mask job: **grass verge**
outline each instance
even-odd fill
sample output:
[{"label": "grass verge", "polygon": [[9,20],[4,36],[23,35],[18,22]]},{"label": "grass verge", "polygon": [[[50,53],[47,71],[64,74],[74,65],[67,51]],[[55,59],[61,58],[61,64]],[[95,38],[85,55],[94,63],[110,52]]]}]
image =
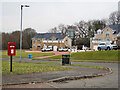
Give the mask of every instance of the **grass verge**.
[{"label": "grass verge", "polygon": [[37,64],[33,64],[21,63],[14,61],[13,62],[13,72],[10,72],[10,62],[8,61],[3,60],[2,65],[2,74],[16,74],[27,73],[40,72],[44,72],[59,71],[70,70],[73,68],[68,67],[54,66],[50,66]]},{"label": "grass verge", "polygon": [[[2,74],[18,74],[27,73],[42,72],[46,72],[57,71],[61,71],[70,70],[73,68],[69,67],[55,66],[49,66],[52,65],[62,65],[60,63],[56,63],[42,62],[24,62],[20,63],[16,61],[13,61],[13,72],[10,72],[10,62],[8,61],[3,60],[2,65],[3,66],[2,69]],[[68,65],[66,66],[80,67],[84,67],[95,68],[104,69],[104,67],[98,66],[93,66],[81,65],[77,65],[71,64],[73,65]],[[46,65],[41,65],[41,64],[45,64]]]},{"label": "grass verge", "polygon": [[[32,54],[33,59],[35,57],[49,56],[54,55],[54,53],[47,53],[39,52],[35,52],[29,53],[31,52],[25,52],[23,49],[22,52],[22,58],[28,58],[28,54]],[[7,56],[7,51],[6,50],[2,52],[2,57],[5,58],[9,58],[8,54]],[[16,50],[16,55],[12,57],[15,58],[20,58],[20,50]]]},{"label": "grass verge", "polygon": [[[119,50],[110,50],[108,51],[90,51],[82,52],[72,53],[71,55],[71,59],[83,59],[96,60],[119,60],[118,57],[118,56],[120,52]],[[59,56],[48,57],[53,59],[58,58],[62,58],[62,55],[57,55]]]},{"label": "grass verge", "polygon": [[[78,60],[74,59],[70,59],[71,61],[76,62],[92,62],[105,63],[120,63],[120,61],[116,60],[82,60],[76,59]],[[32,60],[36,60],[49,61],[62,61],[62,59],[58,59],[54,58],[53,59],[51,58],[39,59],[35,59],[35,58]]]},{"label": "grass verge", "polygon": [[[72,65],[67,64],[69,65],[65,64],[68,66],[80,67],[84,67],[95,68],[104,69],[104,67],[98,66],[93,66],[81,65],[70,64]],[[24,63],[28,63],[41,64],[54,65],[61,65],[61,63],[55,63],[43,62],[26,62]]]}]

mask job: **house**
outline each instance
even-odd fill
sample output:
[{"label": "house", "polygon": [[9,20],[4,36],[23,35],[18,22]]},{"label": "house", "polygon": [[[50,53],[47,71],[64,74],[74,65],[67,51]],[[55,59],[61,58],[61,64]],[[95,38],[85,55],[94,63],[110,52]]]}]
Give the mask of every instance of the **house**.
[{"label": "house", "polygon": [[70,43],[71,39],[66,35],[62,35],[61,33],[39,33],[35,35],[32,39],[32,50],[41,50],[43,48],[48,47],[52,47],[53,51],[57,51],[59,49],[57,48],[63,47],[70,48]]},{"label": "house", "polygon": [[97,45],[103,42],[114,43],[112,44],[118,45],[119,41],[118,43],[119,39],[118,41],[119,37],[118,37],[120,33],[120,24],[115,24],[117,25],[110,25],[105,27],[105,28],[97,30],[97,31],[92,39],[91,37],[90,40],[90,48],[93,50],[97,50]]},{"label": "house", "polygon": [[117,44],[120,49],[120,32],[117,36]]}]

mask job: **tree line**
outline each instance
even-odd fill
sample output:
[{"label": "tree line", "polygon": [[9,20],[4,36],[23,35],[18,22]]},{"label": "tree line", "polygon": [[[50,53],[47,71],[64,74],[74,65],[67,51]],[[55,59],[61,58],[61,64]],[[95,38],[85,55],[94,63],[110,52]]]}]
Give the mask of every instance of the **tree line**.
[{"label": "tree line", "polygon": [[110,14],[108,19],[96,20],[92,20],[86,21],[82,20],[78,22],[76,22],[72,25],[71,26],[63,24],[58,25],[57,27],[52,28],[47,32],[52,33],[58,33],[67,34],[68,31],[67,31],[69,27],[72,27],[74,31],[74,37],[72,41],[72,45],[84,45],[89,47],[90,45],[90,38],[93,37],[94,37],[94,35],[98,29],[101,29],[107,26],[107,25],[116,24],[120,24],[120,11],[115,11]]},{"label": "tree line", "polygon": [[[72,41],[72,45],[76,45],[81,46],[79,45],[84,45],[89,47],[90,43],[90,38],[93,37],[95,32],[99,29],[103,28],[107,25],[114,24],[120,24],[120,12],[116,11],[114,12],[113,12],[109,15],[109,19],[96,20],[92,20],[86,21],[82,20],[78,22],[76,22],[72,25],[71,26],[74,30],[74,36]],[[7,49],[8,42],[15,42],[16,44],[16,49],[19,49],[20,47],[20,31],[16,31],[18,30],[11,32],[13,33],[8,33],[2,32],[2,43],[0,43],[0,47],[2,47],[2,49]],[[32,37],[34,37],[37,32],[35,32],[37,31],[31,28],[26,28],[26,29],[22,31],[22,48],[25,49],[30,49],[32,46]],[[61,24],[59,25],[58,26],[53,28],[48,31],[50,33],[56,33],[67,34],[69,26],[70,25]]]},{"label": "tree line", "polygon": [[[8,48],[8,42],[15,42],[16,44],[16,49],[20,49],[20,31],[15,31],[11,33],[7,33],[3,32],[2,35],[2,49],[4,50]],[[23,36],[22,41],[22,48],[25,49],[30,49],[32,46],[32,39],[31,41],[32,37],[34,37],[37,32],[33,29],[31,28],[26,28],[26,29],[22,31],[22,38]]]}]

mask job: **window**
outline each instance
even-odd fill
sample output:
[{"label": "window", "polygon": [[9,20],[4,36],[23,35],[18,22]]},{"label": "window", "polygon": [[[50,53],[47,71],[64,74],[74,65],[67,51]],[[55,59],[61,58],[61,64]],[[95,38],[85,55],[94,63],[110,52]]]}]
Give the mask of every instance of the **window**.
[{"label": "window", "polygon": [[103,39],[98,39],[98,41],[101,41]]},{"label": "window", "polygon": [[110,45],[110,43],[106,43],[106,45]]},{"label": "window", "polygon": [[106,37],[109,37],[110,33],[110,31],[106,31],[105,35],[106,33]]},{"label": "window", "polygon": [[35,40],[33,40],[33,43],[35,43]]},{"label": "window", "polygon": [[33,48],[35,48],[35,44],[34,43]]},{"label": "window", "polygon": [[106,34],[106,37],[109,37],[109,34]]},{"label": "window", "polygon": [[106,41],[110,41],[110,38],[106,38]]},{"label": "window", "polygon": [[113,40],[116,40],[116,38],[113,38]]},{"label": "window", "polygon": [[40,44],[37,44],[37,48],[40,48]]},{"label": "window", "polygon": [[66,43],[68,40],[69,39],[66,39]]},{"label": "window", "polygon": [[38,42],[40,42],[39,38],[37,41]]},{"label": "window", "polygon": [[103,39],[97,38],[92,40],[98,41],[101,41]]}]

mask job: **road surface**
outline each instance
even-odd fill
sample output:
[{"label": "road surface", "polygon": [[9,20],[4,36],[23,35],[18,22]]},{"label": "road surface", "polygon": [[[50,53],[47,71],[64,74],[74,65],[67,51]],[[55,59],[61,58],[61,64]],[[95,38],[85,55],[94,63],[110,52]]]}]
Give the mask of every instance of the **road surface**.
[{"label": "road surface", "polygon": [[[31,84],[19,85],[5,86],[6,89],[7,87],[10,88],[12,87],[17,88],[21,87],[24,88],[40,88],[41,85],[41,88],[46,88],[44,87],[53,88],[118,88],[118,68],[119,68],[117,63],[93,63],[89,62],[91,63],[87,62],[72,62],[72,64],[76,64],[87,65],[93,65],[107,67],[111,68],[113,72],[112,74],[100,77],[90,79],[74,80],[68,81],[57,83],[53,82],[55,83],[52,82],[50,83],[43,83]],[[60,61],[37,61],[33,60],[33,61],[38,62],[49,62],[60,63]]]}]

